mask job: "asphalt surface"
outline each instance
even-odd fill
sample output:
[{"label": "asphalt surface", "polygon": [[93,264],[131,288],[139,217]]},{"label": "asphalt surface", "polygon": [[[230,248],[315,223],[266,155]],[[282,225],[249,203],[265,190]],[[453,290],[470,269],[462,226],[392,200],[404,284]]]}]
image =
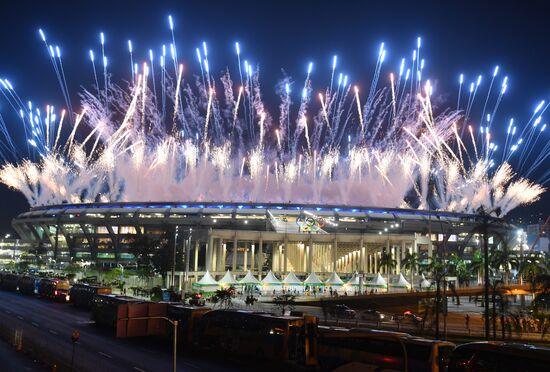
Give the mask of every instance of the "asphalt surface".
[{"label": "asphalt surface", "polygon": [[[0,291],[0,328],[3,338],[13,340],[15,336],[15,330],[21,331],[23,350],[27,353],[34,350],[41,360],[46,360],[47,364],[56,364],[59,370],[70,370],[72,349],[71,333],[77,329],[80,333],[80,338],[75,345],[74,364],[74,371],[172,371],[172,350],[169,342],[157,339],[116,339],[112,330],[99,328],[89,320],[89,312],[80,310],[69,304],[58,303],[10,292]],[[213,360],[204,356],[180,352],[177,359],[177,371],[235,371],[241,369],[221,360]],[[15,359],[11,357],[13,350],[6,360],[15,363]]]},{"label": "asphalt surface", "polygon": [[0,340],[0,366],[2,371],[7,372],[22,372],[26,371],[31,372],[40,372],[49,370],[40,363],[25,355],[20,352],[17,352],[15,348],[11,345],[4,341]]}]

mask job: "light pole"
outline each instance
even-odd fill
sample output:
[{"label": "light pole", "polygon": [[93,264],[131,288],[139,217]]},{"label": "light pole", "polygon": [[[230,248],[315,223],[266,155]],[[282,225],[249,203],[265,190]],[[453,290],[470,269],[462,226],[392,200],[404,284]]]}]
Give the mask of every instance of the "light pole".
[{"label": "light pole", "polygon": [[127,318],[117,319],[120,320],[124,321],[135,320],[143,320],[162,319],[172,324],[173,326],[173,345],[172,368],[172,372],[176,372],[177,358],[177,334],[178,322],[177,320],[173,320],[166,317],[158,316],[155,316],[151,317],[137,317]]},{"label": "light pole", "polygon": [[171,278],[172,276],[171,283],[172,288],[175,292],[175,277],[176,257],[177,246],[178,228],[179,228],[176,224],[174,238],[173,252],[172,263],[172,269]]},{"label": "light pole", "polygon": [[[190,262],[190,251],[192,232],[192,228],[190,228],[189,231],[189,235],[186,243],[185,258],[185,268],[184,287],[184,291],[186,291],[188,287],[189,276]],[[182,293],[182,300],[184,297],[184,293]]]}]

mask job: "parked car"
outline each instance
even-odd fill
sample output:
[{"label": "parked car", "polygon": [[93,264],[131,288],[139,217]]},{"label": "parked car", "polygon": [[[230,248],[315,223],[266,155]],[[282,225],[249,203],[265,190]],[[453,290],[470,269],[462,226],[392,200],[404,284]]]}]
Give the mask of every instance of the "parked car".
[{"label": "parked car", "polygon": [[524,344],[497,342],[474,342],[457,346],[451,354],[447,372],[493,371],[506,372],[521,372],[542,371],[547,370],[550,363],[550,348]]},{"label": "parked car", "polygon": [[338,304],[336,305],[335,305],[329,309],[329,314],[334,317],[352,319],[356,317],[356,311],[343,304]]},{"label": "parked car", "polygon": [[194,293],[189,299],[189,304],[193,306],[205,306],[205,300],[202,294],[198,293]]},{"label": "parked car", "polygon": [[370,309],[363,311],[359,313],[359,318],[362,320],[372,321],[379,322],[383,321],[385,319],[385,315],[382,313],[376,310]]}]

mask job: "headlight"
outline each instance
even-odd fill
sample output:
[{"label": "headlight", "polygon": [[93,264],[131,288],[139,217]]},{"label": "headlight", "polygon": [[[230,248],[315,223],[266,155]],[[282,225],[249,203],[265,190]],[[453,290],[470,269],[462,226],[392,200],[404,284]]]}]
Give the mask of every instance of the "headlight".
[{"label": "headlight", "polygon": [[385,315],[384,314],[380,314],[380,319],[384,319],[385,317]]}]

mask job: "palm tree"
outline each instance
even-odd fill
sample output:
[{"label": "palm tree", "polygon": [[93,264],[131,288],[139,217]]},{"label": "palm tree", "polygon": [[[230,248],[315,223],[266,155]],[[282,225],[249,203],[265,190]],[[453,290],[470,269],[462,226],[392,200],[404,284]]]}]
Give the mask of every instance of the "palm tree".
[{"label": "palm tree", "polygon": [[406,254],[402,261],[402,268],[410,272],[410,283],[413,288],[414,286],[413,280],[414,276],[414,272],[419,269],[420,262],[419,258],[418,253],[414,253],[406,252]]},{"label": "palm tree", "polygon": [[392,257],[391,253],[389,253],[384,250],[381,255],[379,263],[379,270],[384,267],[386,270],[387,282],[387,286],[389,292],[389,278],[390,270],[395,267],[396,267],[396,260]]},{"label": "palm tree", "polygon": [[502,269],[505,272],[503,277],[505,285],[508,284],[509,278],[510,273],[512,269],[518,269],[519,263],[517,256],[514,252],[509,249],[507,244],[504,244],[501,250],[494,251],[490,258],[490,264],[493,270],[497,271]]},{"label": "palm tree", "polygon": [[470,265],[470,269],[475,272],[477,272],[477,282],[478,286],[481,282],[481,280],[483,269],[483,256],[481,251],[479,250],[478,250],[473,253]]},{"label": "palm tree", "polygon": [[468,265],[463,259],[462,262],[457,265],[456,270],[456,274],[459,286],[459,288],[461,283],[466,283],[467,286],[469,286],[469,283],[473,275],[470,265]]},{"label": "palm tree", "polygon": [[536,279],[538,275],[545,274],[547,270],[543,263],[543,259],[540,255],[535,253],[532,253],[524,257],[522,264],[521,262],[519,273],[526,279],[530,282],[534,293],[536,284]]},{"label": "palm tree", "polygon": [[470,272],[464,260],[454,253],[452,253],[448,260],[447,265],[447,270],[449,275],[456,276],[458,281],[458,287],[460,287],[460,283],[469,280]]}]

